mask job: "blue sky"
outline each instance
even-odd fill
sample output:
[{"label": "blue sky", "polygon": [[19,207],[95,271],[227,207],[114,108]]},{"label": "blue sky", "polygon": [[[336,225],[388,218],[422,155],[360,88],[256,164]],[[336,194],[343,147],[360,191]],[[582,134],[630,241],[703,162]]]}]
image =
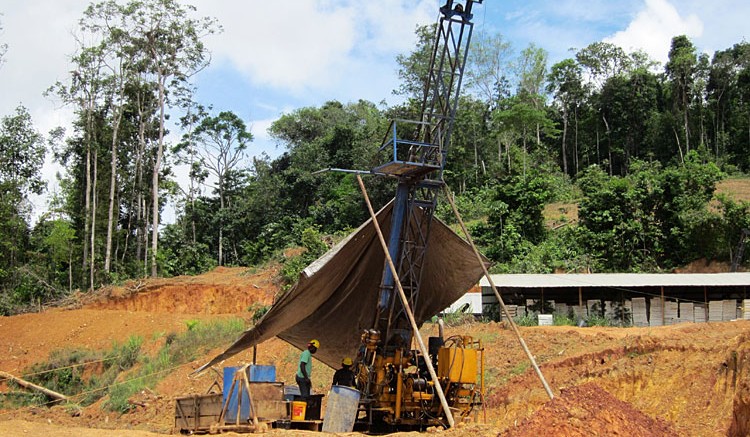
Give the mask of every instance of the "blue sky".
[{"label": "blue sky", "polygon": [[[212,104],[216,111],[232,110],[247,122],[255,138],[250,151],[275,156],[281,152],[265,132],[269,125],[281,115],[303,106],[317,106],[332,98],[344,103],[359,100],[397,102],[391,91],[398,86],[396,55],[410,52],[414,46],[416,25],[434,23],[442,0],[300,0],[266,1],[194,0],[199,15],[217,17],[225,31],[206,40],[212,54],[212,65],[196,76],[199,100],[205,104]],[[588,1],[486,0],[475,8],[475,36],[500,34],[512,44],[516,53],[533,43],[549,52],[550,65],[572,55],[571,48],[579,49],[595,41],[611,41],[627,50],[642,49],[661,62],[665,61],[672,35],[687,34],[700,50],[711,54],[746,39],[749,28],[745,22],[750,15],[750,2],[735,0],[700,1],[696,0],[592,0]],[[0,68],[0,116],[10,115],[18,104],[28,107],[40,131],[45,132],[56,126],[70,126],[71,110],[41,96],[42,92],[57,80],[65,80],[70,68],[68,60],[75,48],[72,34],[88,0],[4,0],[0,5],[0,44],[8,44],[5,61]],[[55,173],[63,170],[49,160],[43,169],[52,190],[56,189]],[[45,198],[35,199],[37,213],[44,208]]]}]

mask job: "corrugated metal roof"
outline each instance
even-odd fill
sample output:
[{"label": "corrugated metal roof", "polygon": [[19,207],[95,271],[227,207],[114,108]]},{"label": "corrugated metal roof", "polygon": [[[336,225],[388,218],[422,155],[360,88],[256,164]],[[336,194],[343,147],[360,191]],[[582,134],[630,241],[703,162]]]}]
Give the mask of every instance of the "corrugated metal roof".
[{"label": "corrugated metal roof", "polygon": [[[612,274],[497,274],[491,275],[493,283],[500,288],[551,288],[574,287],[636,287],[681,286],[750,286],[750,273],[714,273],[692,274],[647,274],[616,273]],[[480,286],[489,288],[489,283],[486,277],[481,277]]]}]

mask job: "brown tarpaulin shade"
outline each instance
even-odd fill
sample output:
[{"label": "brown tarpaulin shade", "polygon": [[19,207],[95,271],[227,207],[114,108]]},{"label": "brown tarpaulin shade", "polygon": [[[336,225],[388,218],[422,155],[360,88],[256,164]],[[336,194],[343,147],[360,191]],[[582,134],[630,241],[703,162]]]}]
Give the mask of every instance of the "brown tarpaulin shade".
[{"label": "brown tarpaulin shade", "polygon": [[[244,350],[276,336],[302,350],[312,338],[319,339],[321,346],[314,357],[331,367],[338,368],[343,357],[354,357],[360,344],[360,337],[364,330],[373,328],[385,258],[372,221],[368,221],[304,270],[297,283],[271,307],[257,325],[243,333],[241,337],[224,352],[196,371],[200,372]],[[438,219],[433,218],[422,277],[422,284],[418,300],[412,309],[418,324],[446,308],[477,283],[483,272],[469,244]],[[392,201],[377,214],[378,222],[387,239],[391,222]]]}]

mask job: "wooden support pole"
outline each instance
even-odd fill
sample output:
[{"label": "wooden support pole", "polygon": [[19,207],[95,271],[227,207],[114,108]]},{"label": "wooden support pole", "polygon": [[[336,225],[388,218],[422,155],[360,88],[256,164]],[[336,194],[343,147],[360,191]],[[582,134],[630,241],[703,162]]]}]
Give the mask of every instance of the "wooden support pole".
[{"label": "wooden support pole", "polygon": [[371,204],[361,176],[357,173],[357,179],[361,189],[377,235],[383,249],[386,261],[391,272],[405,311],[408,317],[420,350],[425,359],[425,363],[432,379],[435,383],[434,386],[439,398],[450,427],[454,427],[455,423],[444,393],[429,357],[429,352],[423,341],[409,304],[408,300],[402,287],[397,271],[388,251],[388,248]]},{"label": "wooden support pole", "polygon": [[578,288],[579,302],[579,312],[582,317],[583,314],[583,306],[582,291],[582,287],[579,286]]},{"label": "wooden support pole", "polygon": [[[248,406],[251,412],[252,416],[251,415],[255,431],[259,431],[259,422],[257,416],[256,407],[254,403],[252,395],[248,378],[248,365],[244,365],[240,370],[242,374],[240,376],[241,379],[247,392],[248,400]],[[239,395],[241,398],[241,389]]]},{"label": "wooden support pole", "polygon": [[0,371],[0,378],[5,378],[11,380],[15,382],[20,386],[38,391],[54,399],[62,401],[67,401],[68,397],[62,394],[48,389],[32,383],[3,371]]},{"label": "wooden support pole", "polygon": [[666,321],[665,312],[665,302],[664,287],[662,286],[660,287],[661,291],[661,299],[662,319],[662,326],[665,326],[665,319]]},{"label": "wooden support pole", "polygon": [[484,273],[506,317],[520,344],[542,384],[549,398],[553,400],[554,396],[552,391],[538,366],[534,357],[529,350],[509,312],[488,271],[477,248],[476,247],[463,221],[453,200],[452,195],[447,185],[443,185],[448,200],[467,241],[471,246]]}]

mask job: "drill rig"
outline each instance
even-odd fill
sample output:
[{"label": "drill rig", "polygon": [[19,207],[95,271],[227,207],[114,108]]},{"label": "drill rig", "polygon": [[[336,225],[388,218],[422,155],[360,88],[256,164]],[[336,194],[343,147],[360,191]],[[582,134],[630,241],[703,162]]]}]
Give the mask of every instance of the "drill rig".
[{"label": "drill rig", "polygon": [[[369,428],[384,425],[399,429],[446,425],[446,417],[455,414],[466,417],[480,404],[483,381],[483,356],[481,343],[469,337],[461,336],[444,339],[442,335],[429,338],[428,357],[411,348],[414,334],[407,315],[417,305],[419,292],[430,293],[420,287],[430,227],[437,204],[439,191],[444,188],[443,174],[473,27],[472,5],[483,0],[447,1],[440,10],[419,120],[392,120],[380,150],[384,156],[383,163],[372,170],[373,174],[396,179],[397,185],[389,234],[386,239],[388,254],[397,272],[397,276],[393,274],[387,260],[383,271],[376,312],[371,329],[364,331],[355,365],[358,389],[361,393],[360,410],[366,413],[360,421]],[[404,305],[396,291],[398,277],[408,304]],[[436,371],[428,370],[428,359]],[[446,412],[445,402],[452,413]]]}]

